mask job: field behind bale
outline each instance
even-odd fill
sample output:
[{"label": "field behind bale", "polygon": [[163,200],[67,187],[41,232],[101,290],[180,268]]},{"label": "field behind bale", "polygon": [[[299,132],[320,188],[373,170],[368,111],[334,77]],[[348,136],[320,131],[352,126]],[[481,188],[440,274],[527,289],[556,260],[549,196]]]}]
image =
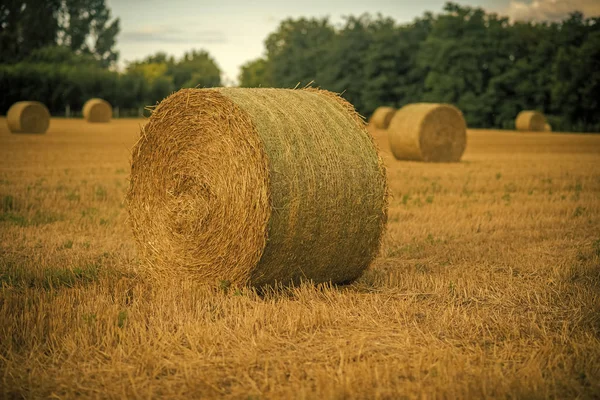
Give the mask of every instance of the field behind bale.
[{"label": "field behind bale", "polygon": [[340,287],[304,285],[290,290],[275,290],[261,295],[218,282],[207,287],[190,281],[151,281],[138,261],[123,199],[128,187],[130,149],[137,139],[142,120],[114,120],[107,124],[89,124],[82,120],[53,119],[46,135],[9,134],[5,119],[0,119],[0,397],[75,397],[146,398],[150,397],[301,398],[540,398],[598,398],[600,392],[600,135],[468,130],[466,151],[460,163],[440,164],[396,161],[390,153],[385,131],[372,131],[386,164],[391,194],[388,225],[380,255],[370,269],[354,284]]}]

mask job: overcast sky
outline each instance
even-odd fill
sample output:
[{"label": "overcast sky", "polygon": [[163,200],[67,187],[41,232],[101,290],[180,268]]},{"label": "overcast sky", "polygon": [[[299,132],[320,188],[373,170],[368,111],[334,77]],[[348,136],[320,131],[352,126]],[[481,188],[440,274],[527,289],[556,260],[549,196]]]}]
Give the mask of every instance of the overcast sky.
[{"label": "overcast sky", "polygon": [[[230,83],[237,80],[240,66],[247,61],[261,56],[264,51],[264,41],[268,34],[274,31],[281,21],[289,17],[320,17],[329,16],[332,23],[339,23],[344,15],[359,15],[366,12],[375,14],[379,12],[400,22],[408,22],[428,11],[441,12],[445,0],[305,0],[301,1],[251,0],[221,0],[217,1],[199,0],[106,0],[114,16],[121,18],[121,32],[118,37],[117,48],[120,52],[120,67],[129,62],[160,51],[179,57],[189,49],[205,49],[212,55],[223,72],[224,83]],[[479,7],[521,20],[558,20],[575,9],[581,10],[588,16],[600,15],[600,0],[458,0],[457,3]]]}]

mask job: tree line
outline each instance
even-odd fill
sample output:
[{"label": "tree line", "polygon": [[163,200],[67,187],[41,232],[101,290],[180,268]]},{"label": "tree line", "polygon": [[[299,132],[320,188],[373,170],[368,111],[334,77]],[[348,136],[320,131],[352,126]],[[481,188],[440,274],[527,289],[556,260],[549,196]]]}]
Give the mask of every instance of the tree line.
[{"label": "tree line", "polygon": [[121,115],[137,115],[138,109],[156,103],[177,89],[184,87],[212,87],[221,85],[221,72],[214,59],[205,51],[192,50],[177,59],[160,52],[143,60],[129,63],[123,72],[114,69],[119,55],[115,48],[117,36],[120,30],[120,21],[111,17],[111,13],[104,0],[8,0],[0,3],[0,91],[0,113],[4,114],[14,102],[22,100],[35,100],[43,102],[55,116],[64,114],[67,106],[74,110],[80,110],[88,99],[95,97],[103,98],[121,110]]},{"label": "tree line", "polygon": [[287,19],[265,40],[265,55],[242,66],[239,81],[243,87],[292,87],[309,84],[342,93],[363,115],[369,116],[376,107],[384,105],[397,107],[416,102],[442,102],[454,104],[462,110],[470,127],[485,128],[514,128],[515,117],[521,110],[532,109],[544,112],[555,129],[570,131],[600,131],[600,18],[585,18],[577,12],[560,22],[511,22],[508,18],[476,8],[447,3],[439,15],[428,13],[408,24],[398,24],[391,18],[367,15],[346,18],[342,26],[333,26],[328,19]]},{"label": "tree line", "polygon": [[[455,104],[463,111],[470,127],[486,128],[513,128],[515,116],[523,109],[534,109],[544,112],[555,129],[570,131],[600,131],[600,18],[583,18],[582,13],[574,13],[561,22],[512,22],[508,18],[476,8],[447,3],[440,14],[426,13],[407,24],[398,24],[394,19],[379,15],[350,16],[337,26],[327,18],[302,18],[285,20],[265,39],[265,55],[242,65],[238,83],[244,87],[295,87],[309,84],[340,93],[367,117],[380,105],[399,107],[414,102],[443,102]],[[180,87],[212,87],[221,85],[221,71],[209,52],[193,49],[178,60],[161,52],[128,64],[122,72],[114,69],[119,55],[115,48],[121,21],[112,17],[104,0],[8,0],[0,3],[0,112],[4,114],[13,102],[25,99],[43,101],[55,115],[62,113],[67,105],[76,110],[90,97],[101,97],[123,110],[153,105]]]}]

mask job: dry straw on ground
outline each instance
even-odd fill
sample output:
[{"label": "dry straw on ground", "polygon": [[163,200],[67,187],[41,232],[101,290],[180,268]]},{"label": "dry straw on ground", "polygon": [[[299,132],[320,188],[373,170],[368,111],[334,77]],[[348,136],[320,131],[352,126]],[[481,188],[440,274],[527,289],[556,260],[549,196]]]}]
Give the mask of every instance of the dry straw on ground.
[{"label": "dry straw on ground", "polygon": [[436,162],[455,162],[459,161],[466,147],[466,123],[460,110],[450,104],[418,103],[405,106],[397,111],[388,128],[390,145],[392,152],[397,159]]},{"label": "dry straw on ground", "polygon": [[521,131],[527,131],[542,132],[546,130],[546,120],[543,114],[539,112],[535,111],[521,111],[518,115],[515,122],[516,130]]},{"label": "dry straw on ground", "polygon": [[[600,226],[600,135],[525,134],[503,130],[470,130],[463,163],[446,164],[393,162],[392,154],[382,150],[391,194],[388,223],[380,255],[358,281],[346,287],[302,285],[292,290],[270,291],[259,297],[251,290],[228,290],[183,279],[147,280],[140,264],[122,200],[128,188],[130,147],[139,139],[139,119],[119,119],[107,124],[92,125],[81,119],[53,119],[47,136],[10,135],[4,117],[0,119],[0,399],[70,398],[261,399],[481,399],[600,399],[600,232],[594,228]],[[388,139],[387,131],[371,130],[374,140],[384,149]]]},{"label": "dry straw on ground", "polygon": [[85,119],[89,122],[98,122],[102,123],[111,121],[112,115],[112,106],[106,101],[102,99],[96,98],[92,98],[85,103],[83,109],[83,115]]},{"label": "dry straw on ground", "polygon": [[128,203],[135,236],[152,271],[169,274],[186,273],[201,281],[229,281],[235,284],[259,286],[276,283],[296,283],[302,280],[346,282],[357,278],[370,263],[377,253],[387,214],[385,170],[372,140],[351,105],[332,93],[318,90],[250,89],[183,89],[162,101],[153,113],[133,151],[131,180]]},{"label": "dry straw on ground", "polygon": [[369,123],[373,125],[379,129],[387,129],[391,120],[396,112],[396,109],[391,107],[378,107],[374,112],[370,118]]},{"label": "dry straw on ground", "polygon": [[45,133],[49,127],[50,121],[50,114],[46,106],[40,102],[32,101],[22,101],[16,103],[11,106],[7,113],[7,123],[11,132],[16,133]]}]

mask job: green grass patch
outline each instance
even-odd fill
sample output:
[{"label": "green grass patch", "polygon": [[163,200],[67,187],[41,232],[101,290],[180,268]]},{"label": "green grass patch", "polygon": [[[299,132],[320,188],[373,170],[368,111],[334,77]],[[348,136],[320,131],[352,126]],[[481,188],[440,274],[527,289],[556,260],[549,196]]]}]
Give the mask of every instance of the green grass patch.
[{"label": "green grass patch", "polygon": [[127,311],[125,310],[119,312],[117,320],[117,325],[119,328],[123,328],[125,325],[127,318]]},{"label": "green grass patch", "polygon": [[68,268],[47,268],[40,271],[29,271],[27,268],[11,263],[0,266],[0,286],[22,287],[37,288],[48,290],[62,288],[72,288],[80,284],[85,284],[97,281],[99,275],[100,263],[92,263],[70,269]]},{"label": "green grass patch", "polygon": [[[16,289],[29,288],[50,291],[84,286],[98,282],[102,276],[117,279],[121,277],[133,278],[137,275],[115,269],[115,257],[113,253],[105,252],[74,263],[69,255],[64,253],[56,253],[57,257],[45,264],[37,251],[30,251],[17,254],[9,254],[5,257],[0,259],[0,287],[11,287]],[[75,245],[69,240],[63,244],[63,248],[70,248]]]},{"label": "green grass patch", "polygon": [[98,215],[99,211],[97,208],[90,207],[81,211],[81,216],[85,218],[86,217],[90,217],[90,218],[94,217]]},{"label": "green grass patch", "polygon": [[67,199],[67,200],[76,202],[80,201],[80,195],[77,191],[73,191],[69,193],[64,197]]},{"label": "green grass patch", "polygon": [[593,252],[597,257],[600,257],[600,239],[596,240],[592,243]]},{"label": "green grass patch", "polygon": [[408,202],[411,198],[410,194],[404,194],[401,201],[403,205],[407,205]]},{"label": "green grass patch", "polygon": [[9,212],[15,210],[16,206],[16,201],[14,197],[10,195],[4,195],[0,201],[0,210],[3,212]]},{"label": "green grass patch", "polygon": [[67,240],[58,248],[61,249],[72,249],[74,243],[73,240]]},{"label": "green grass patch", "polygon": [[586,209],[584,207],[578,206],[577,206],[573,214],[573,217],[578,217],[584,214],[584,213]]},{"label": "green grass patch", "polygon": [[0,222],[4,222],[10,224],[20,226],[20,227],[37,226],[45,225],[64,220],[64,215],[40,211],[35,212],[32,216],[26,216],[19,213],[9,211],[0,213]]},{"label": "green grass patch", "polygon": [[105,188],[102,186],[98,185],[95,189],[95,199],[98,201],[103,201],[107,200],[108,196],[106,188]]}]

